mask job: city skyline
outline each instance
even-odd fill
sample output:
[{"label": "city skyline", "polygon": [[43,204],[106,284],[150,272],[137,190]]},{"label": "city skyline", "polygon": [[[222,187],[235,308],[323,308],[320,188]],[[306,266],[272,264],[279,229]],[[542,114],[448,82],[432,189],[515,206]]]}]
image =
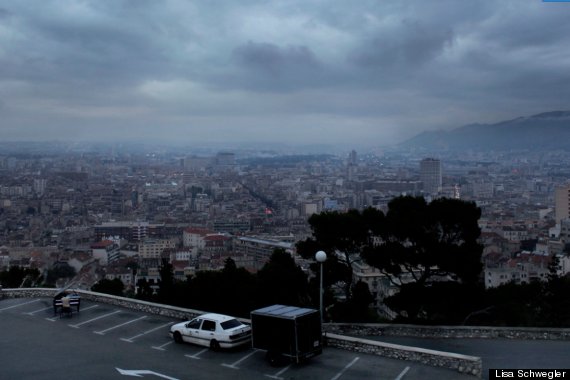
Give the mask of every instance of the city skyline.
[{"label": "city skyline", "polygon": [[426,130],[449,129],[472,123],[493,123],[518,117],[567,108],[570,74],[566,71],[570,57],[568,42],[570,3],[499,1],[459,3],[453,1],[361,2],[354,4],[318,1],[281,3],[254,1],[239,4],[227,1],[189,3],[182,1],[145,2],[139,1],[76,1],[19,2],[11,0],[0,5],[0,120],[0,134],[5,142],[14,140],[137,141],[216,143],[220,142],[344,144],[378,146],[400,142]]}]

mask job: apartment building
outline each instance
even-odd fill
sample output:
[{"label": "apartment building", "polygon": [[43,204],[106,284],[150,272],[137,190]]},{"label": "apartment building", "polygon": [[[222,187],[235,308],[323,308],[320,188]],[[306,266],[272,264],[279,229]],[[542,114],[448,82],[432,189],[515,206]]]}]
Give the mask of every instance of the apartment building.
[{"label": "apartment building", "polygon": [[293,254],[295,247],[294,243],[250,237],[239,237],[234,240],[234,253],[238,256],[246,256],[252,258],[252,270],[260,270],[269,260],[275,249],[282,249]]},{"label": "apartment building", "polygon": [[215,233],[212,230],[204,228],[190,227],[183,230],[183,247],[194,247],[200,249],[205,248],[205,242],[204,238],[209,235]]},{"label": "apartment building", "polygon": [[99,260],[100,265],[107,265],[110,263],[119,259],[120,253],[119,245],[115,242],[111,240],[105,240],[91,244],[92,257]]},{"label": "apartment building", "polygon": [[139,245],[139,255],[141,259],[160,259],[164,251],[166,250],[175,248],[176,244],[174,240],[170,239],[144,239]]},{"label": "apartment building", "polygon": [[555,218],[557,223],[561,223],[561,220],[570,218],[570,185],[566,185],[564,186],[560,186],[555,189]]},{"label": "apartment building", "polygon": [[148,237],[162,237],[164,228],[164,224],[154,224],[146,222],[117,221],[119,222],[104,222],[95,226],[95,231],[96,239],[101,239],[107,236],[118,236],[126,239],[130,241],[140,241]]},{"label": "apartment building", "polygon": [[442,173],[441,162],[439,159],[431,158],[426,158],[420,161],[420,179],[423,184],[424,193],[432,195],[435,195],[441,192],[442,188]]}]

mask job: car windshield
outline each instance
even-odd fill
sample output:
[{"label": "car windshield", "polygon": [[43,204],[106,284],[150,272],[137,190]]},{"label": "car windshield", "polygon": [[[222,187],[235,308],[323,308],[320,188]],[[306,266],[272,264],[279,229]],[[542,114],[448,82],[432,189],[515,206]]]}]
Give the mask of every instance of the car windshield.
[{"label": "car windshield", "polygon": [[242,324],[239,320],[235,319],[232,319],[221,323],[222,328],[225,330],[227,330],[236,327],[241,326]]}]

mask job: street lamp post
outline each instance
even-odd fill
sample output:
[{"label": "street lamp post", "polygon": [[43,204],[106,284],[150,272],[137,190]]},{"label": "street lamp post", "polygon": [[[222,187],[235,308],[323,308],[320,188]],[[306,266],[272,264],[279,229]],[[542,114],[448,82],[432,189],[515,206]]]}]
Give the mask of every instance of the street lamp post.
[{"label": "street lamp post", "polygon": [[321,325],[323,322],[323,263],[326,261],[327,257],[326,253],[323,251],[318,251],[315,256],[316,260],[320,263],[320,283],[319,294]]}]

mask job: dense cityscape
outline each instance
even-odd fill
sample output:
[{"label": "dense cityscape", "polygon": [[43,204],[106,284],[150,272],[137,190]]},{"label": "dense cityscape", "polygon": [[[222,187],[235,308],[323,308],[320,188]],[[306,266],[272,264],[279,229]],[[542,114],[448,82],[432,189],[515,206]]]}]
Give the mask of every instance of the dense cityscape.
[{"label": "dense cityscape", "polygon": [[[26,277],[19,286],[50,286],[89,289],[102,280],[121,280],[126,294],[137,295],[137,284],[143,281],[158,289],[161,267],[166,261],[172,266],[174,277],[181,281],[201,271],[221,270],[228,258],[251,273],[259,271],[268,261],[275,249],[286,250],[310,277],[310,261],[296,253],[296,244],[312,235],[308,217],[326,211],[362,210],[369,207],[384,211],[393,198],[404,195],[423,196],[428,202],[442,197],[475,202],[482,212],[479,222],[485,287],[490,288],[509,283],[521,284],[547,280],[553,256],[557,258],[557,273],[562,276],[570,272],[570,260],[567,254],[570,156],[565,152],[440,153],[437,157],[423,152],[388,149],[371,152],[346,151],[333,154],[295,154],[273,150],[205,150],[153,148],[117,145],[24,144],[6,149],[1,158],[0,262],[3,272],[13,267],[38,270],[39,278]],[[365,281],[374,299],[373,310],[385,319],[394,315],[381,301],[394,292],[386,276],[359,259],[352,266],[354,282]]]},{"label": "dense cityscape", "polygon": [[445,0],[323,1],[43,0],[0,2],[0,300],[2,376],[30,380],[44,378],[119,379],[126,375],[183,379],[438,379],[563,377],[567,374],[570,331],[570,48],[570,0],[496,0],[464,2]]}]

